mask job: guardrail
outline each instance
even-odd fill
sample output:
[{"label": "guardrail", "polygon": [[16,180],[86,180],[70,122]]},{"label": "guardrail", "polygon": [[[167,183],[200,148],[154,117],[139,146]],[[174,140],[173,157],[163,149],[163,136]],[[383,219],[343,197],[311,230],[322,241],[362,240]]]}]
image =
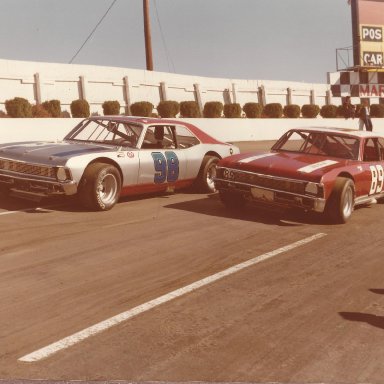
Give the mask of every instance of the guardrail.
[{"label": "guardrail", "polygon": [[[280,137],[283,133],[289,129],[297,127],[333,127],[358,129],[359,119],[324,119],[320,118],[314,119],[224,119],[203,119],[175,119],[177,120],[190,122],[217,139],[223,141],[251,141],[274,140]],[[60,140],[82,119],[68,118],[57,118],[53,119],[47,118],[42,119],[36,118],[31,119],[27,118],[22,119],[2,118],[0,121],[0,143],[41,140]],[[374,131],[384,134],[384,119],[372,119],[373,123]]]}]

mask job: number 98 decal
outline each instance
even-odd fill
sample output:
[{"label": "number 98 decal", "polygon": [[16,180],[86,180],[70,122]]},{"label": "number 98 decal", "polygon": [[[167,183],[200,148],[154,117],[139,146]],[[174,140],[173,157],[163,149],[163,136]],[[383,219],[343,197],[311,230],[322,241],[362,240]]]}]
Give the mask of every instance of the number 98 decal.
[{"label": "number 98 decal", "polygon": [[174,182],[178,180],[179,172],[179,161],[177,156],[174,152],[170,151],[166,151],[165,156],[159,152],[152,152],[151,154],[154,161],[154,166],[155,170],[154,181],[157,184],[166,182]]},{"label": "number 98 decal", "polygon": [[371,165],[370,168],[372,178],[371,182],[371,186],[369,194],[372,194],[379,193],[383,190],[384,182],[384,173],[383,168],[380,164],[375,166]]}]

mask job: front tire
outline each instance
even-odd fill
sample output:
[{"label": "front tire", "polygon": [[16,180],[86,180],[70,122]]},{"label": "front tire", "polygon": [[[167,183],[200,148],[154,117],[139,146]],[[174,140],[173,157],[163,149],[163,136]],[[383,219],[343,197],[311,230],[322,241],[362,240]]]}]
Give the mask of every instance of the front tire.
[{"label": "front tire", "polygon": [[121,189],[121,177],[119,171],[112,165],[101,163],[95,163],[89,165],[86,169],[81,180],[79,190],[79,196],[81,204],[86,208],[96,211],[106,211],[111,209],[117,202],[119,198]]},{"label": "front tire", "polygon": [[209,156],[205,155],[203,161],[198,174],[196,181],[196,186],[198,191],[204,193],[213,193],[217,191],[214,184],[214,179],[216,176],[216,168],[218,161],[219,163],[219,158],[215,156]]},{"label": "front tire", "polygon": [[328,200],[326,205],[325,212],[329,218],[333,223],[337,223],[341,224],[347,222],[351,216],[354,209],[354,198],[355,192],[354,183],[351,179],[343,177],[338,177],[335,184],[334,188]]}]

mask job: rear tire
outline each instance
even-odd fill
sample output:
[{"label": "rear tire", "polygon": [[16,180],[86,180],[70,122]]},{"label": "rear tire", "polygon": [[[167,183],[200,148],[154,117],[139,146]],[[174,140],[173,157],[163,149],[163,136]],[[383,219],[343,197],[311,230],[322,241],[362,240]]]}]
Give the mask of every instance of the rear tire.
[{"label": "rear tire", "polygon": [[196,181],[196,187],[199,192],[204,193],[213,193],[217,191],[214,184],[214,177],[216,177],[216,168],[218,161],[219,163],[219,158],[215,156],[204,156],[203,161],[198,174]]},{"label": "rear tire", "polygon": [[347,222],[351,216],[354,208],[354,198],[355,192],[354,183],[351,179],[343,177],[338,177],[335,184],[334,188],[326,204],[325,211],[326,214],[331,221],[331,222],[341,224]]},{"label": "rear tire", "polygon": [[119,172],[114,166],[103,163],[95,163],[89,165],[86,169],[81,180],[79,190],[79,196],[81,204],[86,208],[96,211],[106,211],[111,209],[117,202],[119,198],[121,189],[121,177]]}]

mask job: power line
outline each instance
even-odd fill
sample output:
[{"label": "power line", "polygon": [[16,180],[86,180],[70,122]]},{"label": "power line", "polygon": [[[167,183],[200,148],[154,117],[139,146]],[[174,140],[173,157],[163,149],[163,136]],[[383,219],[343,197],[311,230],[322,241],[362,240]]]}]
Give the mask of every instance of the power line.
[{"label": "power line", "polygon": [[92,36],[104,19],[117,1],[118,0],[113,0],[112,4],[109,7],[105,13],[102,17],[98,22],[94,28],[81,46],[69,62],[69,64],[71,64]]},{"label": "power line", "polygon": [[163,33],[161,24],[157,7],[156,0],[154,0],[155,9],[156,13],[156,17],[159,25],[159,28],[161,36],[163,43],[167,61],[169,71],[171,71],[170,64],[172,65],[173,72],[175,72],[175,67],[171,56],[169,53],[166,43],[165,38]]}]

